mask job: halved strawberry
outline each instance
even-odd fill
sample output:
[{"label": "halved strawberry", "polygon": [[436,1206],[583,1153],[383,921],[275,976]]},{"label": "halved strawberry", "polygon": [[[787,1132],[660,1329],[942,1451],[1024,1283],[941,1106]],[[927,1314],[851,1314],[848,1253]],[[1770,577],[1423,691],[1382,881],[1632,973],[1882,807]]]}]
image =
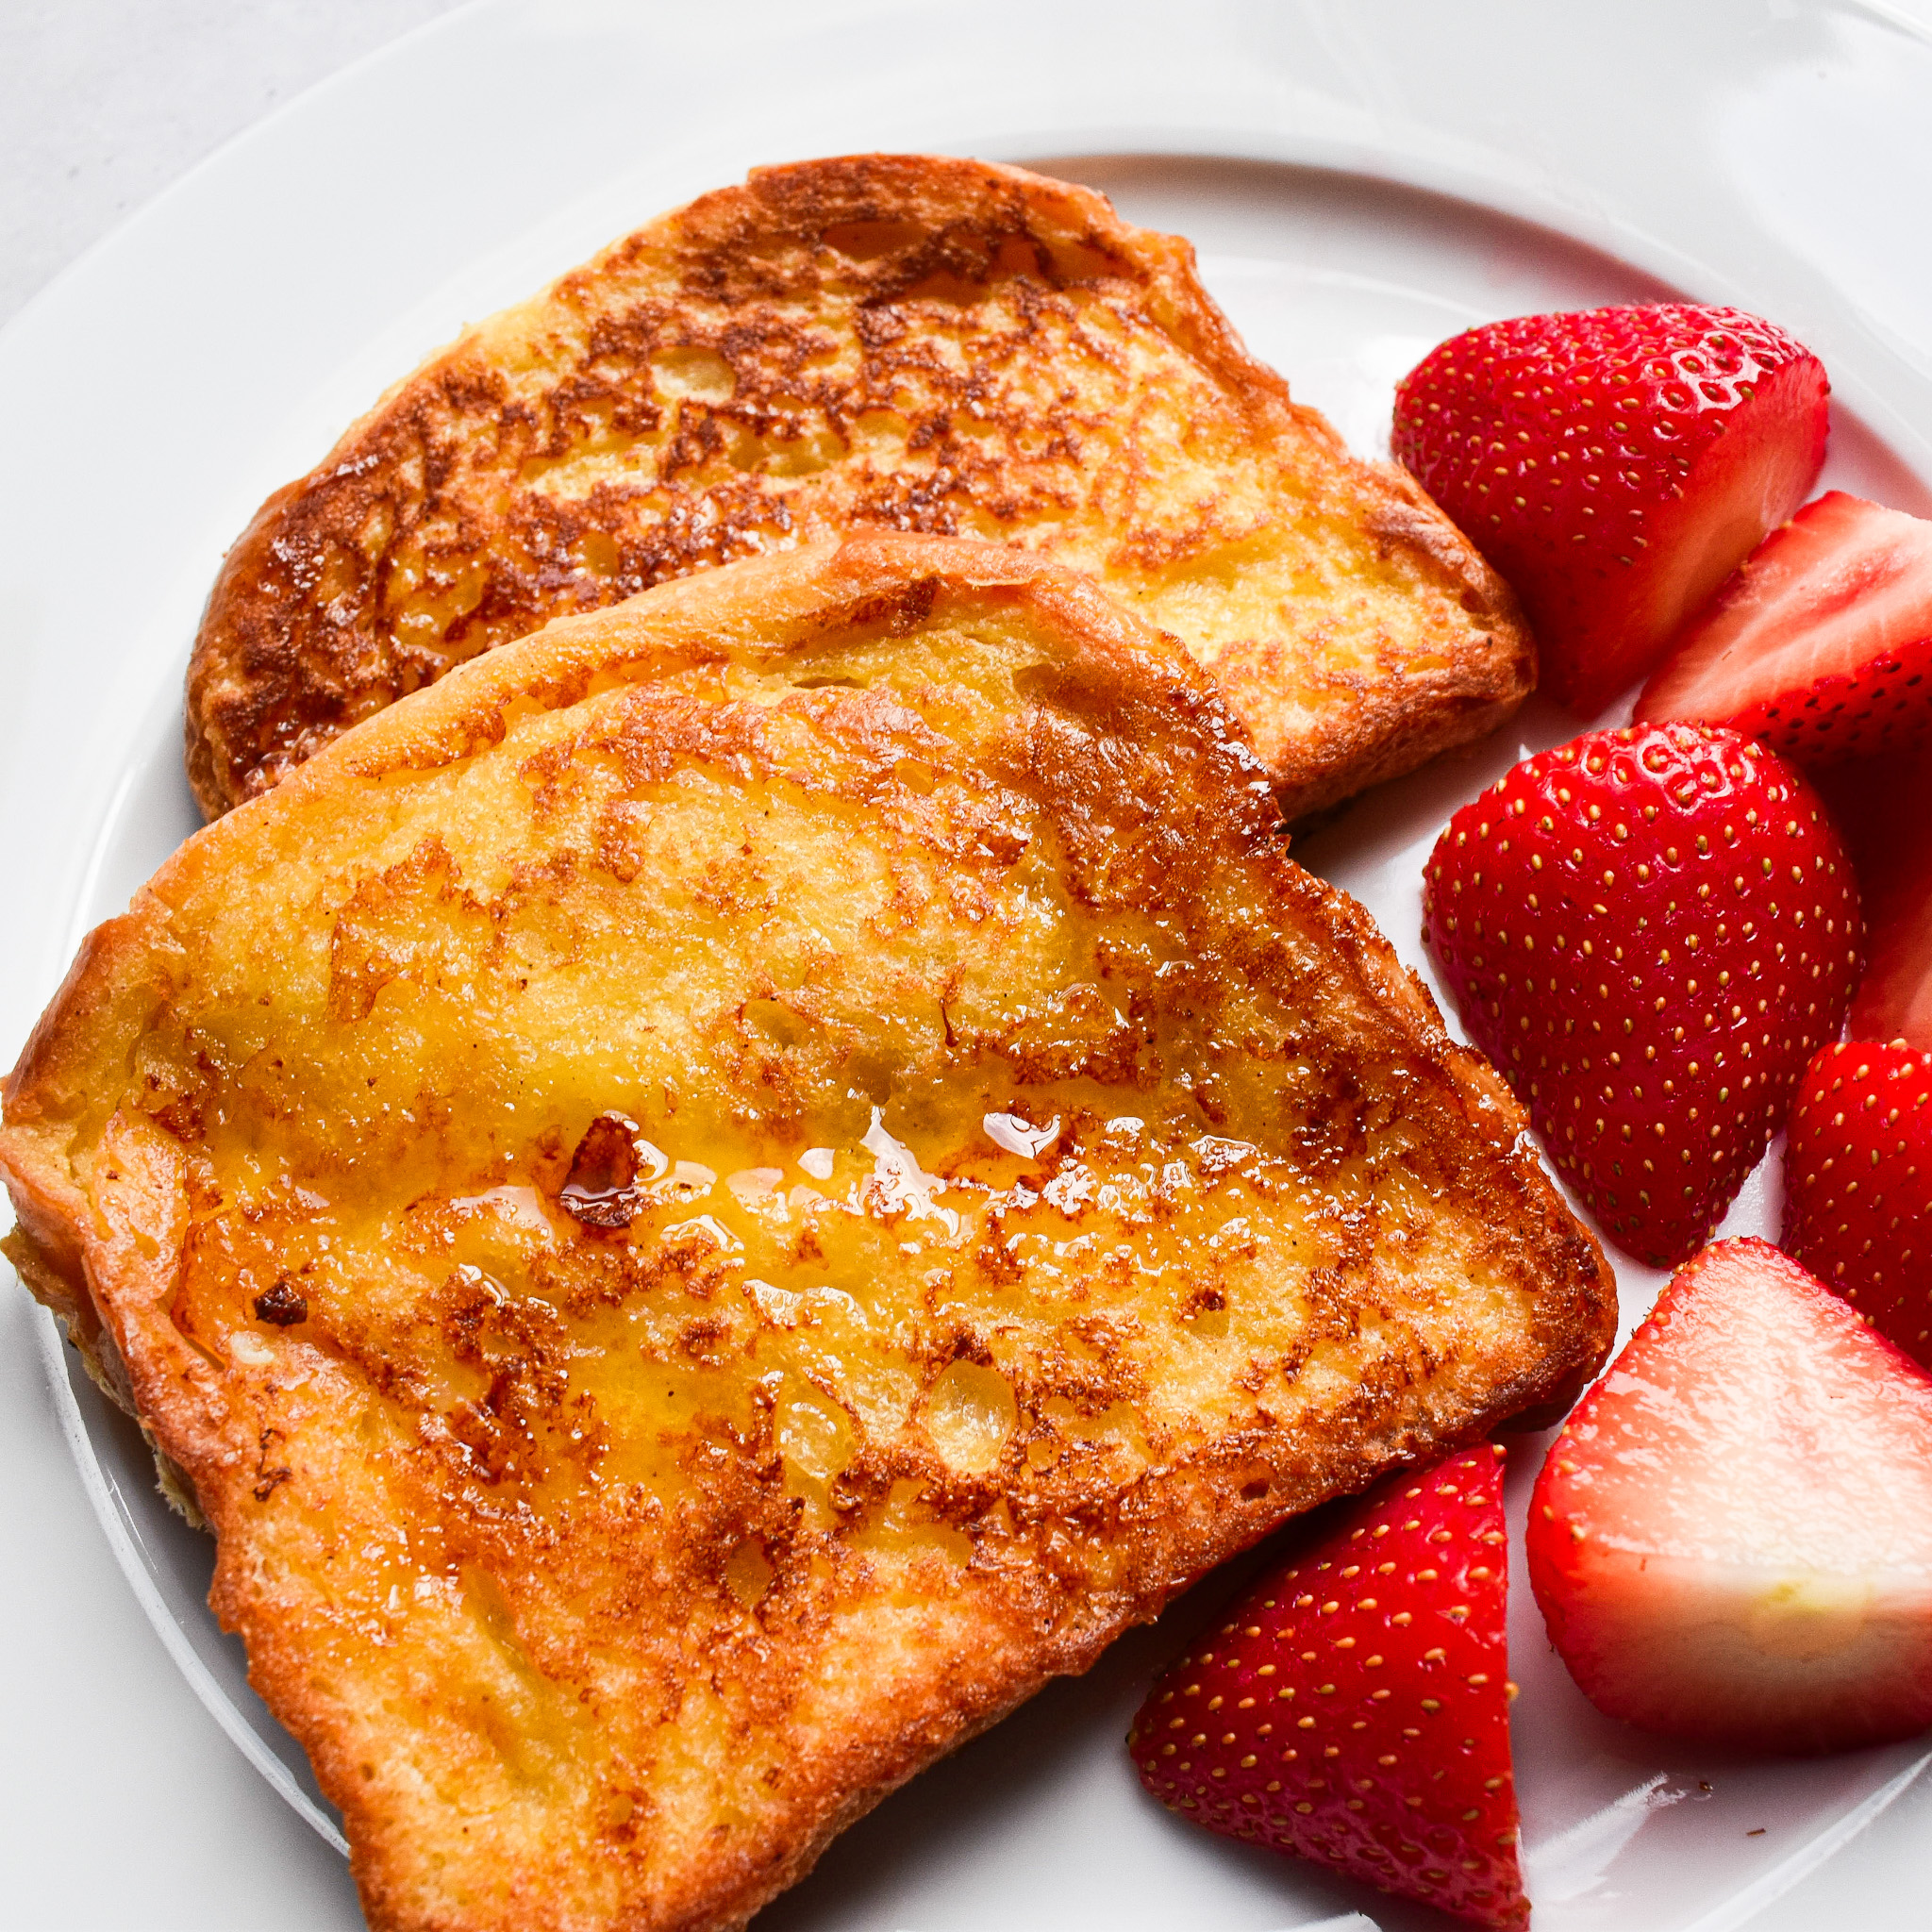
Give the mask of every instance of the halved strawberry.
[{"label": "halved strawberry", "polygon": [[1919,821],[1926,829],[1916,841],[1900,843],[1899,863],[1875,882],[1868,962],[1851,1008],[1850,1023],[1854,1033],[1870,1039],[1903,1040],[1912,1046],[1932,1050],[1932,820]]},{"label": "halved strawberry", "polygon": [[1528,1921],[1516,1852],[1518,1826],[1508,1736],[1506,1638],[1507,1563],[1501,1490],[1504,1451],[1487,1443],[1372,1491],[1314,1545],[1262,1578],[1157,1683],[1135,1721],[1128,1748],[1145,1786],[1164,1805],[1211,1830],[1318,1860],[1383,1890],[1420,1899],[1484,1926],[1519,1928]]},{"label": "halved strawberry", "polygon": [[1453,818],[1433,851],[1425,876],[1424,929],[1468,1029],[1526,1105],[1554,1164],[1587,1198],[1608,1237],[1653,1266],[1679,1262],[1706,1239],[1780,1125],[1810,1054],[1840,1031],[1857,970],[1860,927],[1853,868],[1820,800],[1801,775],[1760,744],[1729,732],[1671,724],[1592,733],[1524,761]]},{"label": "halved strawberry", "polygon": [[1913,752],[1852,761],[1819,772],[1819,788],[1846,839],[1858,877],[1867,924],[1867,963],[1853,1000],[1849,1023],[1853,1037],[1879,1041],[1904,1040],[1912,1046],[1932,1050],[1932,747]]},{"label": "halved strawberry", "polygon": [[1932,523],[1836,491],[1819,497],[1764,541],[1704,610],[1693,618],[1637,700],[1638,720],[1674,719],[1724,724],[1765,741],[1783,755],[1808,765],[1909,744],[1932,726]]},{"label": "halved strawberry", "polygon": [[1857,1041],[1826,1046],[1807,1067],[1790,1114],[1785,1156],[1784,1248],[1879,1332],[1924,1366],[1932,1367],[1932,1054],[1899,1045]]},{"label": "halved strawberry", "polygon": [[1781,1753],[1822,1752],[1906,1737],[1932,1723],[1932,1379],[1860,1323],[1848,1307],[1767,1242],[1740,1239],[1708,1247],[1682,1271],[1552,1447],[1533,1495],[1528,1548],[1531,1581],[1554,1642],[1584,1692],[1608,1715],[1673,1735]]},{"label": "halved strawberry", "polygon": [[1767,533],[1798,508],[1823,463],[1828,426],[1828,383],[1818,358],[1774,325],[1735,309],[1672,303],[1524,317],[1474,329],[1435,348],[1398,387],[1391,449],[1521,595],[1541,643],[1543,686],[1576,712],[1591,716],[1652,667],[1674,635]]}]

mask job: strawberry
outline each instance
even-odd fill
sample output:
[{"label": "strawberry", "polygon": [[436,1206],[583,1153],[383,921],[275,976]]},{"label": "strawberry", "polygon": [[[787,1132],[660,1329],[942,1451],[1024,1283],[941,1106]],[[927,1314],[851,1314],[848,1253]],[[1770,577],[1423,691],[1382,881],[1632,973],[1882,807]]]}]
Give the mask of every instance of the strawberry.
[{"label": "strawberry", "polygon": [[1551,1449],[1533,1493],[1528,1546],[1531,1583],[1556,1646],[1584,1692],[1607,1715],[1680,1737],[1774,1752],[1812,1753],[1899,1739],[1932,1724],[1932,1380],[1791,1260],[1760,1240],[1717,1242],[1680,1272],[1604,1378],[1584,1399]]},{"label": "strawberry", "polygon": [[1932,1053],[1857,1041],[1825,1047],[1807,1067],[1791,1111],[1785,1155],[1784,1248],[1828,1287],[1845,1298],[1867,1323],[1924,1366],[1932,1367]]},{"label": "strawberry", "polygon": [[1508,1739],[1506,1628],[1507,1557],[1501,1493],[1503,1450],[1485,1443],[1427,1472],[1395,1477],[1353,1506],[1316,1544],[1264,1576],[1153,1689],[1136,1719],[1128,1747],[1146,1789],[1170,1807],[1214,1831],[1318,1860],[1386,1890],[1423,1900],[1487,1927],[1521,1927],[1528,1921],[1516,1854],[1518,1823]]},{"label": "strawberry", "polygon": [[1735,309],[1668,303],[1524,317],[1474,328],[1437,347],[1397,388],[1391,450],[1519,592],[1541,643],[1544,687],[1574,710],[1591,716],[1649,669],[1678,628],[1765,536],[1800,506],[1823,461],[1828,425],[1828,383],[1818,358],[1775,325]]},{"label": "strawberry", "polygon": [[1557,1168],[1586,1198],[1609,1237],[1639,1259],[1662,1266],[1683,1259],[1707,1236],[1778,1128],[1809,1055],[1839,1032],[1857,969],[1860,927],[1854,874],[1840,840],[1809,785],[1763,746],[1728,732],[1674,724],[1596,732],[1525,760],[1450,821],[1425,871],[1424,940],[1433,950],[1469,1030],[1524,1102]]},{"label": "strawberry", "polygon": [[1874,869],[1873,917],[1867,967],[1852,1005],[1852,1031],[1866,1038],[1902,1039],[1913,1046],[1932,1050],[1932,819],[1921,819],[1919,838],[1897,844],[1895,863]]},{"label": "strawberry", "polygon": [[1638,698],[1638,720],[1679,719],[1726,724],[1808,766],[1913,742],[1932,724],[1932,523],[1833,491],[1818,498],[1766,539],[1706,608],[1692,619]]},{"label": "strawberry", "polygon": [[1844,833],[1858,878],[1867,924],[1867,963],[1851,1008],[1850,1029],[1855,1038],[1887,1041],[1902,1038],[1913,1046],[1932,1050],[1932,747],[1848,763],[1820,773],[1819,788]]}]

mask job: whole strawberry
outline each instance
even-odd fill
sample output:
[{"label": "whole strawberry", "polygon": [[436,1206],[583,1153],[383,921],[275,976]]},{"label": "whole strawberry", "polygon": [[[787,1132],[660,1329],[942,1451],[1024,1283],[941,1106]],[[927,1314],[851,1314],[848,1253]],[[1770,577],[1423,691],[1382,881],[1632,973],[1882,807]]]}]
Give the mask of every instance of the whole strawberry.
[{"label": "whole strawberry", "polygon": [[1469,1030],[1527,1106],[1551,1158],[1620,1247],[1654,1267],[1674,1265],[1701,1245],[1778,1129],[1807,1059],[1840,1030],[1857,972],[1861,931],[1857,889],[1843,844],[1808,783],[1764,746],[1729,731],[1674,724],[1591,733],[1524,761],[1455,816],[1436,844],[1424,876],[1424,930]]},{"label": "whole strawberry", "polygon": [[1905,1046],[1855,1041],[1824,1048],[1807,1069],[1791,1110],[1786,1149],[1783,1248],[1857,1309],[1867,1323],[1923,1366],[1932,1367],[1932,1054]]},{"label": "whole strawberry", "polygon": [[1767,533],[1799,508],[1823,461],[1828,425],[1828,383],[1818,358],[1774,325],[1735,309],[1670,303],[1524,317],[1474,328],[1438,346],[1397,389],[1391,449],[1520,594],[1541,641],[1544,687],[1579,714],[1592,715],[1655,663],[1676,631]]},{"label": "whole strawberry", "polygon": [[1507,1556],[1501,1499],[1502,1450],[1486,1444],[1372,1491],[1317,1545],[1264,1576],[1155,1687],[1137,1717],[1128,1746],[1145,1787],[1169,1807],[1214,1831],[1315,1859],[1386,1890],[1420,1899],[1485,1926],[1520,1928],[1528,1921],[1516,1852],[1518,1823],[1509,1750],[1506,1639]]}]

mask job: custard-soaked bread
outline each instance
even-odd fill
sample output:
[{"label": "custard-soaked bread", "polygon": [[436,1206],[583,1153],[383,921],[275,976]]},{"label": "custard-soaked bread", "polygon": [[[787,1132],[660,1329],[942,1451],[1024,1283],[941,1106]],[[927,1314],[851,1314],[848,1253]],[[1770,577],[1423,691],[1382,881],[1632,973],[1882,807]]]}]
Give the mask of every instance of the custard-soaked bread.
[{"label": "custard-soaked bread", "polygon": [[884,1793],[1285,1517],[1574,1388],[1612,1337],[1611,1276],[1528,1153],[1521,1111],[1482,1062],[1455,1045],[1360,909],[1285,857],[1266,784],[1209,679],[1085,581],[1002,548],[875,534],[691,577],[492,654],[342,738],[275,791],[200,833],[91,941],[8,1084],[1,1145],[27,1275],[112,1365],[220,1538],[213,1603],[345,1817],[371,1923],[411,1928],[734,1927]]},{"label": "custard-soaked bread", "polygon": [[649,225],[534,300],[473,328],[387,395],[308,475],[272,496],[227,558],[204,621],[188,682],[189,774],[209,817],[265,788],[341,730],[468,658],[542,625],[724,560],[866,526],[1013,541],[1097,575],[1116,597],[1181,639],[1222,681],[1294,818],[1491,729],[1531,688],[1534,657],[1508,591],[1403,471],[1352,460],[1327,424],[1250,358],[1197,280],[1187,243],[1124,224],[1096,193],[1011,169],[934,158],[872,156],[767,170]]}]

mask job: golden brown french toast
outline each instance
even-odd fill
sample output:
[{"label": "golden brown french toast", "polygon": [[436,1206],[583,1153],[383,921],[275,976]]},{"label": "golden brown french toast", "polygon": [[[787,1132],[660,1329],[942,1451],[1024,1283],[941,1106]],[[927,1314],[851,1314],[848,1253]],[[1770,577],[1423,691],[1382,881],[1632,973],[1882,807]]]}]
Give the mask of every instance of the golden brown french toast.
[{"label": "golden brown french toast", "polygon": [[1533,685],[1535,654],[1509,591],[1402,470],[1353,460],[1325,422],[1250,357],[1197,279],[1187,242],[1124,224],[1098,193],[1010,168],[931,157],[865,156],[766,170],[648,225],[534,299],[475,326],[388,393],[311,473],[271,497],[225,559],[197,639],[186,692],[189,775],[209,817],[267,787],[342,729],[472,657],[547,622],[733,558],[868,526],[1014,541],[1084,571],[1218,674],[1293,819],[1487,732]]},{"label": "golden brown french toast", "polygon": [[94,932],[6,1086],[0,1158],[20,1223],[8,1250],[136,1407],[220,1540],[212,1603],[344,1817],[371,1924],[420,1932],[737,1927],[878,1798],[1285,1518],[1574,1389],[1612,1339],[1612,1276],[1528,1152],[1524,1115],[1484,1062],[1457,1046],[1360,908],[1287,858],[1268,785],[1216,687],[1180,649],[1074,575],[1003,547],[875,533],[726,567],[550,626],[381,713],[185,844],[123,915]]}]

